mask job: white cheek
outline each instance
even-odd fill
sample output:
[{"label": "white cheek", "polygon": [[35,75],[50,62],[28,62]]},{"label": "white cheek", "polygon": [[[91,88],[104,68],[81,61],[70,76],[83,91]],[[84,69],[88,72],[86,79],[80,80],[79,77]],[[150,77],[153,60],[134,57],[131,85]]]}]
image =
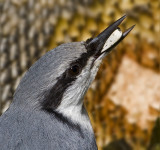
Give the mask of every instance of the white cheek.
[{"label": "white cheek", "polygon": [[83,96],[84,98],[85,93],[89,87],[91,81],[92,80],[90,79],[94,77],[90,77],[91,72],[88,71],[90,68],[94,58],[90,58],[87,63],[89,64],[83,69],[81,73],[77,78],[73,84],[67,89],[63,96],[60,106],[55,110],[61,113],[65,116],[69,118],[75,123],[81,124],[80,125],[88,130],[92,131],[92,128],[87,114],[82,114]]},{"label": "white cheek", "polygon": [[116,29],[110,36],[105,43],[101,52],[103,52],[109,48],[117,42],[122,36],[122,31],[118,29]]}]

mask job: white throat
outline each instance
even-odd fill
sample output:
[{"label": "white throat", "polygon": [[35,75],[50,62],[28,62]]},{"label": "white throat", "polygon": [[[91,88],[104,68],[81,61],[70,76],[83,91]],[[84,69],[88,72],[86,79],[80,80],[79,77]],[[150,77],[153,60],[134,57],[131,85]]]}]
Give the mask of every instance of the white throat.
[{"label": "white throat", "polygon": [[82,105],[78,105],[80,106],[69,106],[68,108],[64,109],[62,106],[58,107],[57,111],[62,114],[69,119],[74,123],[79,125],[83,128],[92,132],[93,132],[93,130],[88,116],[87,112],[83,113],[82,110]]}]

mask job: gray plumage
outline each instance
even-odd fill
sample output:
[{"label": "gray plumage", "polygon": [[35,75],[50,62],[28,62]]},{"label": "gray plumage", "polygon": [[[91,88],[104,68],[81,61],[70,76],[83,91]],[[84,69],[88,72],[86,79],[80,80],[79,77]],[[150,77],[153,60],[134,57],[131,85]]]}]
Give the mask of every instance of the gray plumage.
[{"label": "gray plumage", "polygon": [[93,133],[91,133],[86,130],[82,130],[82,132],[77,132],[77,130],[73,128],[71,128],[66,124],[62,123],[53,115],[49,115],[44,112],[40,111],[36,111],[28,109],[18,110],[13,109],[15,108],[10,108],[7,113],[3,116],[0,123],[1,127],[0,130],[0,144],[1,150],[56,150],[71,150],[69,149],[78,150],[90,150],[97,149]]},{"label": "gray plumage", "polygon": [[[10,150],[14,149],[19,150],[32,150],[30,149],[39,150],[60,150],[67,149],[80,150],[85,149],[87,150],[96,149],[96,144],[93,132],[88,132],[87,129],[82,129],[75,124],[68,125],[62,121],[57,119],[54,114],[51,114],[42,110],[41,109],[40,102],[42,101],[49,90],[57,82],[57,78],[63,73],[72,61],[77,59],[82,53],[86,52],[86,50],[83,42],[72,43],[64,44],[60,46],[49,52],[37,61],[28,71],[22,79],[15,93],[13,101],[9,109],[1,116],[0,121],[0,146],[2,150]],[[88,116],[84,109],[84,115]],[[68,53],[73,54],[68,56]]]},{"label": "gray plumage", "polygon": [[[125,16],[117,21],[108,28],[106,29],[94,39],[90,39],[85,42],[78,42],[63,44],[52,50],[47,53],[36,62],[26,73],[22,79],[14,95],[13,101],[9,108],[0,118],[0,150],[70,150],[96,150],[97,147],[92,127],[83,103],[83,98],[92,81],[93,81],[95,77],[103,57],[129,33],[133,27],[129,29],[124,33],[117,29],[118,25],[124,20]],[[109,39],[110,35],[112,35],[111,40],[112,42],[109,46],[109,41],[106,40]],[[118,33],[118,37],[114,35]]]}]

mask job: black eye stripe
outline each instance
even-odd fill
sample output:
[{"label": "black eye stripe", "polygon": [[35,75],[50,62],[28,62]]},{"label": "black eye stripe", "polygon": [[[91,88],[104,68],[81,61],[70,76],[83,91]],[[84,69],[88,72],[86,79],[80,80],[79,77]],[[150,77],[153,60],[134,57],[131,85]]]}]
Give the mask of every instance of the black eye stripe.
[{"label": "black eye stripe", "polygon": [[47,110],[45,111],[50,110],[52,110],[50,109],[54,110],[59,106],[62,100],[63,96],[63,95],[68,87],[71,86],[76,79],[77,76],[71,77],[67,76],[68,69],[73,65],[77,63],[81,66],[81,70],[83,70],[83,69],[86,65],[89,58],[94,55],[93,51],[90,50],[90,51],[86,53],[82,53],[82,55],[76,60],[71,63],[69,68],[67,68],[65,72],[59,77],[58,76],[56,84],[49,90],[51,91],[45,91],[43,94],[45,98],[41,103],[42,109]]},{"label": "black eye stripe", "polygon": [[88,53],[83,53],[80,58],[76,60],[70,64],[70,67],[74,65],[75,64],[80,64],[82,68],[85,66],[89,57],[87,54]]}]

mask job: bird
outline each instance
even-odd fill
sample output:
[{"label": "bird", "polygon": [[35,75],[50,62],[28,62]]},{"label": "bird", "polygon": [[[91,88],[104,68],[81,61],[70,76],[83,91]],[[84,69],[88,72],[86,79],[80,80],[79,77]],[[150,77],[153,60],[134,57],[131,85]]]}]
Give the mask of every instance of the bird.
[{"label": "bird", "polygon": [[84,105],[84,97],[96,75],[99,67],[104,57],[119,43],[123,40],[134,27],[133,25],[124,32],[118,27],[126,17],[125,15],[113,23],[102,32],[94,38],[91,38],[85,41],[68,43],[62,44],[52,50],[49,51],[32,65],[22,78],[14,94],[12,102],[7,110],[0,118],[0,150],[97,150],[97,146],[93,129],[87,112]]}]

